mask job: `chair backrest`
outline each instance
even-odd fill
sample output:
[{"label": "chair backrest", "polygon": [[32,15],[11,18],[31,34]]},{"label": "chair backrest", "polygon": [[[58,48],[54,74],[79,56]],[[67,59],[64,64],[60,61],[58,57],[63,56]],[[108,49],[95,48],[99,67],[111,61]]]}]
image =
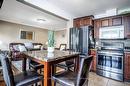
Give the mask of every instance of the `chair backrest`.
[{"label": "chair backrest", "polygon": [[60,44],[59,50],[66,50],[67,45],[65,44]]},{"label": "chair backrest", "polygon": [[4,54],[0,54],[0,58],[2,66],[3,74],[4,80],[6,84],[6,86],[14,86],[15,85],[14,80],[14,78],[13,73],[11,68],[11,64],[9,60]]},{"label": "chair backrest", "polygon": [[78,73],[77,78],[76,86],[82,86],[88,78],[89,72],[92,64],[93,56],[87,56],[85,57],[81,57],[80,60],[81,61],[80,68]]},{"label": "chair backrest", "polygon": [[[22,43],[10,43],[9,46],[10,51],[12,52],[19,51],[18,46],[19,45],[23,45],[24,47],[24,44]],[[17,45],[17,49],[16,47]],[[15,46],[15,47],[14,48],[14,46]]]},{"label": "chair backrest", "polygon": [[42,43],[33,43],[34,49],[35,50],[41,50],[41,49],[43,45]]},{"label": "chair backrest", "polygon": [[23,44],[25,45],[25,47],[29,50],[34,48],[33,43],[31,42],[27,42]]},{"label": "chair backrest", "polygon": [[[25,45],[23,43],[11,43],[9,45],[10,52],[9,55],[11,57],[11,59],[17,61],[17,60],[22,60],[23,59],[23,54],[22,53],[20,53],[20,51],[22,49],[21,47],[19,48],[19,46],[24,46],[25,47]],[[20,48],[21,48],[21,49]]]}]

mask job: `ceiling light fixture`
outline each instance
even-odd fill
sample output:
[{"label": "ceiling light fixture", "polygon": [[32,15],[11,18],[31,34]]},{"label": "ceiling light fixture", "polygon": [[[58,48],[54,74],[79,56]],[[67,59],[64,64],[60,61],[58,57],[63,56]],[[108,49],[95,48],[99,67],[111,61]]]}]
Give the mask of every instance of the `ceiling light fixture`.
[{"label": "ceiling light fixture", "polygon": [[41,19],[37,19],[38,22],[41,23],[45,22],[47,20]]}]

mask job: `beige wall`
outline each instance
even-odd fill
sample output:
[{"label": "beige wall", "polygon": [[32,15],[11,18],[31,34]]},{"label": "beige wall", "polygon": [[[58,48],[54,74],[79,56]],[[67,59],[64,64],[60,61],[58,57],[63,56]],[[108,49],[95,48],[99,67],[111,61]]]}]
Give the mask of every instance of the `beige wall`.
[{"label": "beige wall", "polygon": [[[67,29],[63,30],[57,31],[56,30],[55,35],[56,46],[57,48],[61,45],[59,44],[67,44],[67,33]],[[68,46],[69,45],[67,45],[67,46]]]},{"label": "beige wall", "polygon": [[[22,25],[13,23],[11,23],[3,21],[0,20],[0,41],[2,41],[2,44],[0,44],[0,49],[7,50],[8,48],[9,43],[14,42],[23,42],[21,43],[26,42],[37,42],[45,44],[45,43],[47,40],[48,30],[44,29],[42,29],[34,27]],[[33,31],[34,33],[34,40],[24,40],[19,38],[20,32],[20,30]]]}]

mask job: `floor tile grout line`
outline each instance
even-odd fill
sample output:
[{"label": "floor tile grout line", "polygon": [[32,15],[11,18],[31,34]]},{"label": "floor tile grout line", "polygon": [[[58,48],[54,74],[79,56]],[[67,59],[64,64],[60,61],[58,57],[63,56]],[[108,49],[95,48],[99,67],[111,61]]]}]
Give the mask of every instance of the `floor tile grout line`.
[{"label": "floor tile grout line", "polygon": [[107,86],[108,86],[109,80],[109,78],[106,85]]}]

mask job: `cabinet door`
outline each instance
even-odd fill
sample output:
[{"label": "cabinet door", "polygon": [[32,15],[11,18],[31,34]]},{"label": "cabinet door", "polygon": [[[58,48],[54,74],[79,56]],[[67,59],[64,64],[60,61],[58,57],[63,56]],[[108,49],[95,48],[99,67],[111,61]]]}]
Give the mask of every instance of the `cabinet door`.
[{"label": "cabinet door", "polygon": [[125,36],[126,38],[130,38],[130,14],[128,15],[126,15],[123,17],[124,21],[125,32]]},{"label": "cabinet door", "polygon": [[93,25],[93,21],[92,18],[85,18],[84,20],[84,24],[85,26],[88,25]]},{"label": "cabinet door", "polygon": [[80,19],[74,19],[73,22],[73,26],[76,27],[80,27]]},{"label": "cabinet door", "polygon": [[94,38],[98,39],[99,37],[99,29],[101,25],[100,18],[99,20],[95,20],[94,23]]},{"label": "cabinet door", "polygon": [[93,25],[93,21],[92,18],[84,17],[85,18],[81,18],[80,21],[80,26],[82,26]]},{"label": "cabinet door", "polygon": [[81,18],[80,21],[80,26],[84,26],[85,19],[83,18]]},{"label": "cabinet door", "polygon": [[116,18],[112,18],[112,26],[121,25],[122,25],[123,21],[122,23],[122,17],[114,17]]},{"label": "cabinet door", "polygon": [[77,21],[75,20],[73,20],[73,27],[76,27],[77,25]]},{"label": "cabinet door", "polygon": [[95,72],[96,72],[96,50],[92,50],[90,51],[92,56],[93,56],[92,68],[90,69]]},{"label": "cabinet door", "polygon": [[125,61],[124,61],[125,63],[124,66],[125,64],[124,69],[124,77],[126,81],[130,81],[130,53],[125,53]]},{"label": "cabinet door", "polygon": [[104,27],[109,26],[109,19],[105,19],[101,20],[101,27]]}]

